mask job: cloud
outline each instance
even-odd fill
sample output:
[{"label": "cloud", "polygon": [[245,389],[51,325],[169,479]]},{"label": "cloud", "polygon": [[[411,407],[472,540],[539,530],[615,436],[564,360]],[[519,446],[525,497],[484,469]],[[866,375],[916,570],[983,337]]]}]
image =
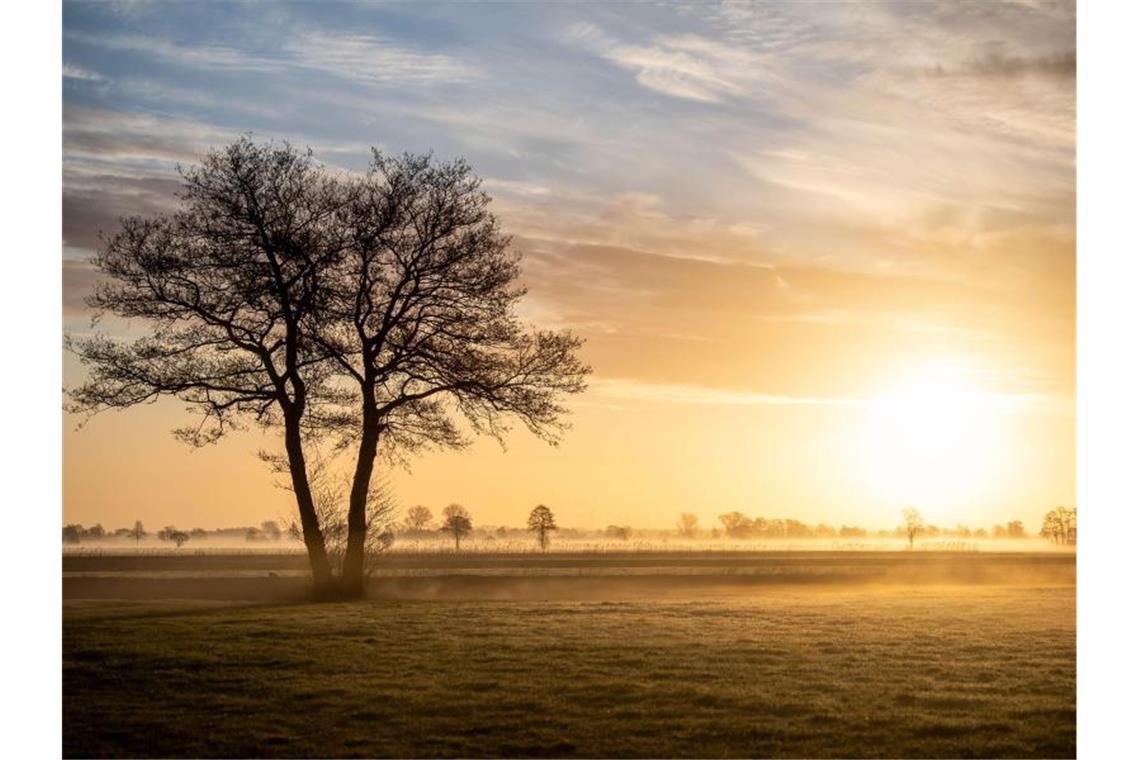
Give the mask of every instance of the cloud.
[{"label": "cloud", "polygon": [[958,69],[948,70],[940,66],[936,67],[932,73],[939,76],[970,75],[986,77],[1009,78],[1027,76],[1053,77],[1070,80],[1076,76],[1076,52],[1072,51],[1034,56],[1011,56],[998,52],[993,52],[983,58],[977,59]]},{"label": "cloud", "polygon": [[64,78],[69,79],[85,81],[100,82],[106,81],[106,77],[98,73],[82,67],[71,64],[65,63],[62,72]]},{"label": "cloud", "polygon": [[348,78],[373,83],[394,83],[464,82],[479,77],[480,73],[476,68],[448,55],[418,52],[401,46],[392,40],[367,35],[311,31],[288,40],[284,48],[292,54],[292,64]]},{"label": "cloud", "polygon": [[477,69],[448,55],[421,52],[382,37],[309,30],[286,37],[277,49],[257,51],[231,45],[207,43],[193,45],[179,43],[160,37],[132,35],[96,35],[72,31],[65,32],[65,39],[114,50],[161,58],[189,67],[208,70],[215,69],[267,74],[282,74],[304,70],[316,71],[339,77],[373,83],[413,82],[421,84],[435,82],[463,82],[480,76]]},{"label": "cloud", "polygon": [[772,405],[849,406],[859,404],[858,400],[837,397],[833,398],[755,393],[686,385],[654,383],[628,379],[598,377],[590,380],[591,392],[607,398],[648,402],[697,405],[738,406]]}]

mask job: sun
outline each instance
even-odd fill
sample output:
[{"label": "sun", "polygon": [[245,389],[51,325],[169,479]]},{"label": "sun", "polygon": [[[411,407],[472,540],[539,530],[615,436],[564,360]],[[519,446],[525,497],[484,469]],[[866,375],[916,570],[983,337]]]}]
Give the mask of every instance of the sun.
[{"label": "sun", "polygon": [[913,504],[926,511],[929,518],[960,521],[986,489],[1000,458],[996,443],[996,427],[1000,412],[992,396],[970,379],[974,376],[959,364],[947,361],[928,364],[902,377],[866,402],[861,450],[863,473],[877,496],[894,504]]}]

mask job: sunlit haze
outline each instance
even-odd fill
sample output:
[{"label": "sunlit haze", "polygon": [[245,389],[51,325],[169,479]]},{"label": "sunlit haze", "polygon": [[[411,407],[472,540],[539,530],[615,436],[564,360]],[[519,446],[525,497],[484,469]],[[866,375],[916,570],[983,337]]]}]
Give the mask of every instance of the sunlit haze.
[{"label": "sunlit haze", "polygon": [[[83,300],[95,279],[87,260],[123,214],[155,214],[176,207],[177,169],[244,134],[309,146],[324,165],[353,172],[365,169],[372,148],[465,157],[483,179],[497,215],[523,257],[524,317],[537,326],[571,329],[587,340],[581,354],[594,369],[587,392],[570,400],[572,429],[555,449],[518,428],[500,445],[482,438],[465,452],[430,452],[382,469],[402,505],[462,503],[478,525],[522,526],[533,505],[550,504],[563,526],[671,527],[685,510],[709,527],[725,512],[892,529],[910,504],[932,523],[986,526],[1020,518],[1034,530],[1045,510],[1074,503],[1075,14],[1068,4],[796,3],[765,5],[520,4],[67,4],[64,8],[63,284],[65,328],[80,336],[92,328]],[[169,433],[189,421],[181,404],[168,400],[90,419],[64,415],[64,522],[222,527],[293,517],[295,504],[255,454],[280,445],[276,433],[246,432],[192,452]],[[99,328],[117,336],[138,334],[143,326],[107,320]],[[63,381],[72,388],[84,375],[68,354]]]}]

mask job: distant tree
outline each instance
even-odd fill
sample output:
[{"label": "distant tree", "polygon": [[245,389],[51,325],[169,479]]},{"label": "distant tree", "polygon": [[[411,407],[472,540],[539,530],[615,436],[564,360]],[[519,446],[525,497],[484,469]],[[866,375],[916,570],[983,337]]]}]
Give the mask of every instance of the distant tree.
[{"label": "distant tree", "polygon": [[528,516],[527,525],[528,530],[535,533],[541,549],[546,552],[549,542],[549,533],[558,529],[552,511],[544,505],[540,504],[533,509]]},{"label": "distant tree", "polygon": [[71,544],[77,544],[81,542],[84,534],[84,530],[82,524],[68,524],[63,527],[62,532],[62,539],[64,543]]},{"label": "distant tree", "polygon": [[843,525],[838,532],[839,537],[844,538],[866,538],[868,532],[864,529],[859,527]]},{"label": "distant tree", "polygon": [[722,524],[726,536],[732,538],[746,538],[752,535],[754,525],[752,520],[742,513],[738,511],[722,514],[718,516],[718,520]]},{"label": "distant tree", "polygon": [[161,541],[167,541],[171,539],[171,533],[177,532],[177,528],[171,525],[167,525],[155,535]]},{"label": "distant tree", "polygon": [[991,537],[997,539],[1003,539],[1008,537],[1008,532],[1005,525],[1000,524],[994,524],[990,530]]},{"label": "distant tree", "polygon": [[98,540],[102,539],[106,536],[106,532],[101,524],[98,523],[83,531],[83,535],[85,539],[91,539]]},{"label": "distant tree", "polygon": [[281,539],[282,535],[281,529],[277,521],[262,521],[260,528],[265,537],[271,540],[278,541]]},{"label": "distant tree", "polygon": [[245,530],[245,540],[249,542],[254,542],[264,540],[264,536],[258,528],[250,527]]},{"label": "distant tree", "polygon": [[427,507],[423,505],[414,505],[408,509],[405,522],[408,529],[414,532],[418,532],[426,530],[430,524],[433,518],[431,510]]},{"label": "distant tree", "polygon": [[147,534],[141,521],[136,520],[133,527],[130,532],[131,537],[135,540],[137,545]]},{"label": "distant tree", "polygon": [[632,534],[632,530],[630,526],[608,525],[604,531],[604,535],[608,538],[628,541]]},{"label": "distant tree", "polygon": [[784,525],[783,532],[785,538],[798,538],[796,539],[810,538],[814,535],[811,527],[797,520],[791,519],[787,519],[783,521]]},{"label": "distant tree", "polygon": [[179,548],[185,543],[190,540],[191,537],[189,533],[179,530],[173,530],[168,535],[169,540],[175,543],[176,547]]},{"label": "distant tree", "polygon": [[973,537],[979,539],[983,539],[988,538],[989,534],[985,528],[977,528],[973,533]]},{"label": "distant tree", "polygon": [[902,512],[904,520],[904,525],[902,526],[908,540],[908,548],[913,550],[913,546],[915,537],[920,534],[923,528],[923,519],[919,512],[913,507],[908,506]]},{"label": "distant tree", "polygon": [[699,520],[696,514],[686,512],[681,514],[677,526],[677,530],[680,535],[685,538],[692,538],[697,536]]},{"label": "distant tree", "polygon": [[1076,544],[1076,509],[1058,506],[1045,515],[1040,535],[1055,543],[1062,544]]},{"label": "distant tree", "polygon": [[831,538],[837,536],[837,531],[833,526],[825,524],[818,524],[813,530],[814,536],[818,538]]},{"label": "distant tree", "polygon": [[195,528],[190,531],[191,538],[196,540],[200,540],[204,539],[208,537],[208,533],[205,529],[199,528]]},{"label": "distant tree", "polygon": [[473,529],[470,514],[464,507],[458,504],[450,504],[443,510],[443,523],[441,528],[442,532],[450,533],[454,537],[456,551],[459,550],[461,539],[471,533]]},{"label": "distant tree", "polygon": [[1006,531],[1009,538],[1016,538],[1020,539],[1025,537],[1025,529],[1022,521],[1018,520],[1007,522]]}]

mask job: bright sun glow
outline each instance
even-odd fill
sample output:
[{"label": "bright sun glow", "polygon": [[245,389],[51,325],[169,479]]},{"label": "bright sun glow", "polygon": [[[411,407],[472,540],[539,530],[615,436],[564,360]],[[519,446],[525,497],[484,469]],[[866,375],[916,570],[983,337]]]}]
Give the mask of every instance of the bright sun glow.
[{"label": "bright sun glow", "polygon": [[934,520],[960,518],[981,495],[998,463],[997,424],[1001,411],[997,398],[972,384],[967,373],[953,363],[930,364],[902,380],[867,403],[863,444],[864,474],[877,494],[895,504],[913,504]]}]

